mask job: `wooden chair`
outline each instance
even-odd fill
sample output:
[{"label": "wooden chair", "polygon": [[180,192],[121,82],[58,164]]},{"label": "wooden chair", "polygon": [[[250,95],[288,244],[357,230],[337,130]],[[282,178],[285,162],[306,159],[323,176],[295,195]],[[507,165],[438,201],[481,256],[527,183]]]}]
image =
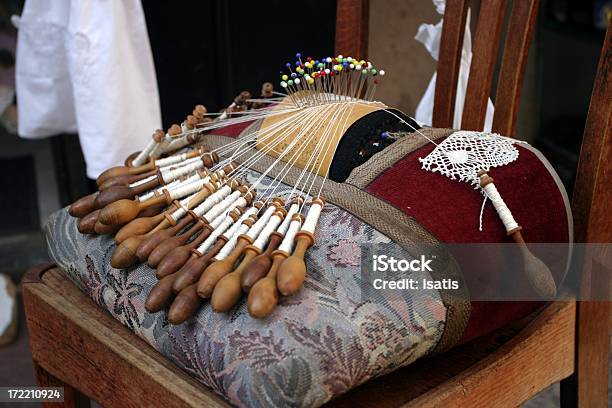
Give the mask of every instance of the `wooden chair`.
[{"label": "wooden chair", "polygon": [[[563,406],[603,407],[607,405],[607,374],[610,321],[610,306],[603,302],[557,302],[549,305],[541,312],[441,355],[426,359],[365,384],[333,401],[329,405],[382,407],[401,406],[517,406],[554,382],[562,381]],[[225,402],[177,368],[96,305],[53,266],[31,269],[23,279],[24,301],[39,385],[65,386],[66,406],[86,405],[88,396],[105,406],[226,406]],[[599,67],[585,131],[573,204],[576,242],[612,242],[612,220],[607,215],[605,205],[611,201],[612,166],[607,158],[612,157],[610,137],[611,97],[610,81],[612,29],[609,28]],[[511,134],[515,123],[526,52],[535,19],[535,1],[515,1],[510,24],[515,29],[507,37],[504,58],[507,66],[500,75],[506,81],[498,87],[494,129],[505,134]],[[457,81],[458,59],[467,1],[447,0],[447,13],[438,76],[434,122],[435,126],[449,126],[452,120],[454,94],[451,90]],[[488,83],[470,84],[469,95],[482,101],[467,100],[464,116],[472,128],[480,128],[484,118],[483,98],[487,96],[492,77],[491,64],[499,35],[499,27],[489,33],[479,21],[474,47],[475,53],[470,78],[488,78]],[[367,55],[367,1],[362,0],[338,0],[337,48],[346,54]],[[484,1],[479,17],[500,22],[504,1],[490,1],[498,10]],[[585,269],[586,283],[595,271],[587,264]],[[486,36],[496,44],[485,43],[478,35]],[[486,56],[478,56],[480,48]]]},{"label": "wooden chair", "polygon": [[[509,136],[513,135],[518,111],[521,89],[529,47],[536,21],[538,1],[534,0],[514,1],[510,15],[495,100],[496,106],[493,124],[493,131]],[[464,130],[482,130],[484,125],[487,102],[490,93],[504,19],[506,12],[506,0],[488,0],[482,2],[473,41],[473,54],[461,125]],[[447,0],[446,5],[437,74],[433,115],[433,127],[452,128],[456,93],[464,31],[469,2],[468,0]],[[336,52],[363,58],[367,55],[368,35],[369,0],[337,0]]]}]

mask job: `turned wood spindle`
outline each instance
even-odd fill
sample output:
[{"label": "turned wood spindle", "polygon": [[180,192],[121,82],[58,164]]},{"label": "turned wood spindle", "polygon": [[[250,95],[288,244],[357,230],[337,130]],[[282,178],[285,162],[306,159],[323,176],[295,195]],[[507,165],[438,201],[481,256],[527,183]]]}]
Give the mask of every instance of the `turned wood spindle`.
[{"label": "turned wood spindle", "polygon": [[168,311],[168,320],[171,324],[176,325],[181,324],[195,313],[201,305],[202,301],[197,292],[197,284],[193,284],[180,291],[174,299]]},{"label": "turned wood spindle", "polygon": [[522,227],[515,221],[510,211],[495,186],[493,178],[488,175],[486,171],[482,170],[478,172],[481,186],[492,203],[504,225],[508,235],[512,238],[519,248],[523,259],[524,269],[524,273],[530,285],[538,295],[546,299],[551,300],[555,297],[557,290],[555,281],[549,268],[529,250],[521,234]]},{"label": "turned wood spindle", "polygon": [[[244,233],[255,223],[255,218],[250,217],[243,222],[239,231],[240,235],[238,236],[234,247],[226,256],[221,250],[218,255],[219,259],[209,265],[204,271],[198,283],[197,290],[198,294],[203,298],[210,298],[214,287],[221,278],[232,270],[234,264],[242,254],[245,247],[253,242],[253,239]],[[231,241],[225,244],[230,245]]]},{"label": "turned wood spindle", "polygon": [[322,209],[325,203],[319,196],[312,200],[310,208],[301,230],[295,234],[295,248],[291,256],[284,260],[279,269],[277,277],[277,286],[281,294],[287,296],[297,292],[301,287],[305,279],[306,273],[306,265],[304,259],[305,252],[314,244],[314,233],[316,225]]}]

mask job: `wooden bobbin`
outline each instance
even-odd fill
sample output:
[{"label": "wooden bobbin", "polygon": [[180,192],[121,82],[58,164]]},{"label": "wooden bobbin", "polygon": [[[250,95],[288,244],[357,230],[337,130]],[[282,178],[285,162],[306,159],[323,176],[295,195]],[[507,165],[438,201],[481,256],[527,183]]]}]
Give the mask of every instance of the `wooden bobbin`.
[{"label": "wooden bobbin", "polygon": [[[159,166],[156,160],[152,160],[147,163],[136,167],[118,166],[112,167],[106,170],[98,176],[97,181],[99,186],[109,179],[120,176],[127,175],[136,175],[148,172],[153,170],[157,170]],[[201,147],[188,152],[185,156],[185,160],[204,154],[209,151]]]},{"label": "wooden bobbin", "polygon": [[[123,225],[137,217],[144,209],[154,206],[163,206],[170,205],[174,199],[173,194],[169,189],[164,189],[161,194],[157,195],[144,201],[122,199],[108,205],[101,211],[99,219],[102,223],[110,226],[115,225]],[[206,195],[211,193],[216,189],[213,183],[204,183],[201,190],[209,190],[201,194]],[[204,176],[205,173],[199,176]]]},{"label": "wooden bobbin", "polygon": [[77,225],[78,231],[83,234],[94,234],[95,232],[94,228],[100,214],[100,210],[94,210],[80,219]]},{"label": "wooden bobbin", "polygon": [[[256,256],[262,254],[262,249],[258,245],[257,240],[259,236],[255,237],[254,233],[248,236],[252,240],[254,237],[256,241],[245,247],[243,258],[236,269],[221,278],[215,287],[211,297],[211,305],[214,310],[220,312],[224,312],[230,310],[238,301],[242,293],[241,282],[243,274],[246,268]],[[275,216],[281,222],[286,212],[283,207],[285,202],[280,198],[274,198],[270,207],[276,210],[270,217],[269,221]],[[265,225],[257,234],[262,234],[266,227]],[[264,222],[263,218],[260,222]]]},{"label": "wooden bobbin", "polygon": [[147,172],[139,174],[133,175],[128,174],[114,177],[106,179],[104,182],[98,185],[99,191],[102,191],[111,187],[117,185],[127,186],[131,184],[157,174],[157,170],[152,170]]},{"label": "wooden bobbin", "polygon": [[249,292],[255,283],[267,275],[272,264],[272,254],[278,247],[282,241],[283,237],[279,232],[273,232],[270,237],[269,242],[264,252],[254,257],[252,261],[247,265],[241,277],[241,288],[245,293]]},{"label": "wooden bobbin", "polygon": [[[243,291],[248,292],[255,282],[267,275],[272,262],[272,252],[278,248],[283,239],[283,235],[277,231],[273,231],[268,238],[267,244],[263,253],[259,253],[246,267],[241,276],[241,280],[240,284]],[[276,227],[279,228],[284,219],[287,215],[287,212],[284,208],[284,203],[282,200],[276,202],[277,206],[277,211],[274,215],[280,219],[280,224]]]},{"label": "wooden bobbin", "polygon": [[[309,223],[308,215],[301,230],[295,235],[295,248],[291,256],[286,259],[281,265],[278,272],[277,281],[277,286],[280,293],[285,296],[291,295],[299,290],[303,284],[306,274],[306,265],[304,259],[306,251],[314,244],[315,240],[313,232],[307,230],[305,225]],[[317,205],[322,209],[326,203],[322,198],[318,197],[312,200],[311,209],[312,212],[312,206]]]},{"label": "wooden bobbin", "polygon": [[[168,305],[175,295],[191,285],[197,288],[197,283],[203,271],[209,263],[211,258],[219,251],[226,242],[225,238],[220,237],[219,241],[204,255],[198,256],[192,253],[191,258],[177,271],[162,277],[149,293],[144,307],[150,312],[155,312],[160,310]],[[194,300],[193,305],[188,304],[186,307],[186,312],[181,311],[178,302],[175,308],[179,308],[180,315],[184,315],[195,306],[200,304],[200,298]]]},{"label": "wooden bobbin", "polygon": [[266,276],[255,283],[249,292],[247,300],[247,308],[250,315],[256,318],[262,318],[270,314],[274,309],[278,303],[279,294],[277,286],[277,275],[280,265],[288,258],[289,254],[283,250],[276,249],[271,253],[272,260],[269,271]]},{"label": "wooden bobbin", "polygon": [[185,243],[193,236],[201,231],[204,226],[206,225],[205,222],[197,217],[191,216],[195,221],[188,231],[182,234],[173,236],[161,242],[152,250],[147,259],[147,264],[152,268],[156,268],[164,257],[172,250]]},{"label": "wooden bobbin", "polygon": [[[212,176],[211,178],[211,182],[205,183],[200,191],[199,191],[190,199],[186,208],[188,210],[192,209],[201,203],[217,190],[216,183],[212,181]],[[176,220],[172,215],[172,213],[165,215],[164,225],[166,222],[168,226],[176,224]],[[176,207],[180,206],[178,203]]]},{"label": "wooden bobbin", "polygon": [[[205,240],[214,232],[213,227],[209,224],[205,224],[201,233],[194,239],[187,244],[178,247],[174,249],[164,257],[157,267],[156,275],[159,279],[164,276],[166,276],[180,270],[190,258],[190,255],[197,256],[193,253],[199,246]],[[244,210],[244,207],[237,207],[229,212],[228,217],[231,217],[234,222],[241,216]],[[183,286],[188,286],[188,284],[195,283],[197,279],[194,280]]]},{"label": "wooden bobbin", "polygon": [[162,278],[152,287],[145,302],[145,308],[148,312],[153,313],[160,311],[169,304],[173,296],[172,286],[177,276],[177,273],[173,273]]},{"label": "wooden bobbin", "polygon": [[135,199],[137,195],[144,193],[160,185],[159,176],[149,181],[133,187],[121,185],[112,186],[102,191],[97,195],[93,204],[94,209],[101,209],[114,202],[123,199]]},{"label": "wooden bobbin", "polygon": [[69,215],[76,218],[81,218],[90,213],[96,209],[94,204],[97,197],[99,193],[93,193],[80,198],[72,204],[71,204],[68,210]]},{"label": "wooden bobbin", "polygon": [[168,228],[159,230],[151,234],[146,235],[141,241],[135,253],[137,258],[142,262],[146,261],[154,249],[163,241],[169,239],[194,222],[194,218],[191,214],[187,214],[182,220],[175,225]]},{"label": "wooden bobbin", "polygon": [[197,255],[195,250],[192,252],[190,257],[186,263],[176,272],[177,277],[172,287],[172,291],[175,293],[179,293],[183,289],[190,285],[198,283],[204,271],[210,264],[212,259],[221,249],[227,243],[227,238],[220,236],[215,244],[204,255]]},{"label": "wooden bobbin", "polygon": [[197,284],[192,284],[181,291],[174,299],[169,309],[167,318],[170,323],[174,325],[177,325],[182,323],[194,314],[199,308],[203,300],[198,296],[197,289]]},{"label": "wooden bobbin", "polygon": [[[143,242],[151,240],[158,240],[157,243],[175,234],[187,225],[192,220],[189,218],[184,218],[184,224],[180,223],[173,227],[162,230],[152,231],[146,235],[136,235],[128,238],[121,242],[121,244],[116,247],[111,257],[111,265],[115,268],[125,268],[132,265],[138,261],[137,252]],[[148,258],[148,252],[147,256],[142,259]]]},{"label": "wooden bobbin", "polygon": [[115,235],[115,242],[119,244],[129,237],[139,235],[144,235],[148,233],[167,228],[171,225],[162,225],[166,215],[172,213],[178,209],[178,202],[174,202],[168,209],[161,213],[148,217],[140,217],[131,221],[122,227]]},{"label": "wooden bobbin", "polygon": [[[535,292],[544,299],[551,300],[556,296],[557,290],[556,284],[553,276],[547,265],[538,258],[530,251],[523,238],[521,233],[522,227],[518,226],[507,231],[507,233],[519,247],[523,261],[523,268],[525,276],[530,285]],[[488,175],[486,171],[482,170],[477,173],[480,180],[480,186],[484,189],[490,184],[494,187],[494,179]],[[495,208],[501,219],[501,212],[496,206]]]},{"label": "wooden bobbin", "polygon": [[[234,264],[242,254],[247,245],[252,244],[253,240],[247,234],[243,234],[238,237],[235,248],[222,260],[218,260],[209,265],[204,271],[198,283],[197,291],[200,297],[205,298],[210,298],[214,288],[218,281],[232,270]],[[243,223],[250,228],[254,223],[256,221],[254,217],[246,219]]]}]

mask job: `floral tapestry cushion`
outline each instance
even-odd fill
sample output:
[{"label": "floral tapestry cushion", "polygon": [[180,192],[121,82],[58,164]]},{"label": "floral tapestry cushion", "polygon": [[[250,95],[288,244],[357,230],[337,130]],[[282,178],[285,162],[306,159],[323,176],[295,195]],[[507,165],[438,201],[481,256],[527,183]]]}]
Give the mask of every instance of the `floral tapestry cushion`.
[{"label": "floral tapestry cushion", "polygon": [[[384,297],[361,297],[360,247],[365,244],[378,243],[393,244],[388,237],[352,214],[334,204],[327,204],[322,212],[314,245],[308,252],[306,258],[308,273],[304,287],[295,295],[282,299],[273,313],[263,320],[249,317],[244,299],[229,313],[215,313],[206,301],[197,314],[181,325],[175,326],[168,323],[165,311],[150,313],[144,309],[145,298],[157,281],[153,269],[141,264],[124,270],[110,267],[110,258],[115,246],[112,237],[82,235],[77,230],[77,220],[70,217],[65,208],[52,215],[46,227],[47,240],[51,257],[73,282],[97,304],[183,370],[234,404],[240,406],[318,406],[364,382],[410,363],[434,350],[444,332],[448,311],[438,291],[434,290],[406,291],[391,300]],[[248,177],[257,178],[260,173],[252,172]]]}]

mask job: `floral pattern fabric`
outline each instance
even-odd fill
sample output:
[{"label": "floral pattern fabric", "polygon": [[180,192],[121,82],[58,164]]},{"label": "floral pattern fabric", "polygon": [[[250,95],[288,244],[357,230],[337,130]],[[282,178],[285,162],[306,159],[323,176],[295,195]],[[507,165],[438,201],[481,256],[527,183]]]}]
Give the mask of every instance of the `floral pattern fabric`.
[{"label": "floral pattern fabric", "polygon": [[444,329],[446,309],[437,291],[406,291],[400,299],[361,298],[360,245],[374,243],[390,243],[390,239],[343,209],[327,203],[320,218],[316,243],[307,253],[308,275],[303,288],[295,295],[282,299],[274,312],[265,319],[253,319],[248,314],[244,299],[229,313],[215,313],[206,301],[197,314],[181,325],[175,326],[168,323],[165,310],[151,314],[144,309],[145,299],[156,280],[154,271],[144,264],[125,269],[115,269],[110,266],[110,258],[115,246],[111,236],[89,236],[78,233],[76,219],[70,217],[65,209],[54,214],[46,226],[47,239],[51,257],[70,279],[96,303],[186,372],[237,406],[259,407],[282,406],[318,406],[368,380],[408,364],[425,355],[435,347]]}]

